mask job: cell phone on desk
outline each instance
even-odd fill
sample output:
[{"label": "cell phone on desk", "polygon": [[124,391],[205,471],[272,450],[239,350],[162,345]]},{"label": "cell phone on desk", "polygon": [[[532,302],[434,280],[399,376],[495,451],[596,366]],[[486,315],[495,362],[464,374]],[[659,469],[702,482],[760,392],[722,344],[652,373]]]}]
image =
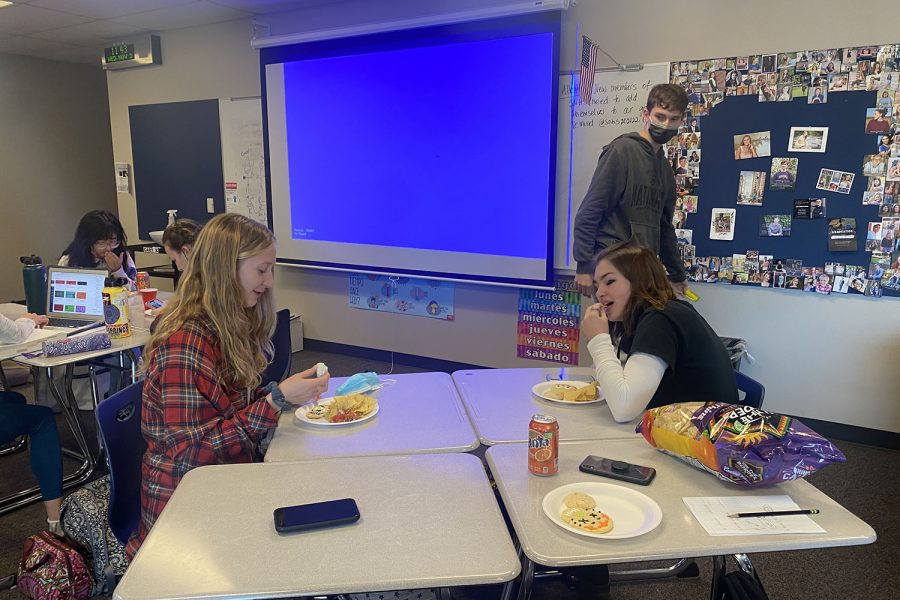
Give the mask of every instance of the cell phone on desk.
[{"label": "cell phone on desk", "polygon": [[654,468],[631,464],[626,462],[590,455],[580,465],[579,470],[586,473],[643,485],[649,485],[657,473]]},{"label": "cell phone on desk", "polygon": [[151,309],[155,309],[162,308],[165,304],[165,302],[157,298],[156,298],[146,303],[146,308]]},{"label": "cell phone on desk", "polygon": [[276,531],[284,533],[327,527],[356,522],[361,518],[355,499],[349,498],[336,500],[277,508],[273,513]]}]

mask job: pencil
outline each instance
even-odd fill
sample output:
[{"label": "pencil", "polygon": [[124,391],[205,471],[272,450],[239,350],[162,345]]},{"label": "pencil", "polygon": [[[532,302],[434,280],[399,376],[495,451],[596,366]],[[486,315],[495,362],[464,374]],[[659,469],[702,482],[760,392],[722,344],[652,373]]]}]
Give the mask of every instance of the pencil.
[{"label": "pencil", "polygon": [[737,513],[727,515],[732,518],[762,517],[775,516],[798,515],[818,514],[820,509],[799,509],[795,510],[772,511]]}]

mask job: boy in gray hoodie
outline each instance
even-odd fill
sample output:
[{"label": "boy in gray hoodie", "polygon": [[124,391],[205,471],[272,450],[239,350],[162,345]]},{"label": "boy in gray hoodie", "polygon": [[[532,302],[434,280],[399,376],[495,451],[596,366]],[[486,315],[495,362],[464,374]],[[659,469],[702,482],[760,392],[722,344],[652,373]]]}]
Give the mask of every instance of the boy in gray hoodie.
[{"label": "boy in gray hoodie", "polygon": [[687,290],[686,275],[676,242],[673,220],[676,192],[674,175],[662,146],[676,135],[685,115],[689,98],[683,88],[673,84],[658,84],[651,89],[642,116],[644,125],[642,131],[619,136],[603,149],[586,195],[577,212],[574,227],[573,256],[576,262],[575,286],[583,295],[590,296],[593,292],[593,258],[602,248],[631,239],[658,254],[665,266],[675,291],[682,294]]}]

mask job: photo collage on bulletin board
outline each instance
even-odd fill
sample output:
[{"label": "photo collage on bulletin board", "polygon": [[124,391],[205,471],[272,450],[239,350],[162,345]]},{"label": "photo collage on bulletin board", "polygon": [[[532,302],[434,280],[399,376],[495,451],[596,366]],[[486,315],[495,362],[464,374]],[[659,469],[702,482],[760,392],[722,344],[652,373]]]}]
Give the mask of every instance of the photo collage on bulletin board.
[{"label": "photo collage on bulletin board", "polygon": [[900,90],[900,43],[695,60],[670,63],[670,82],[685,87],[690,102],[682,130],[665,148],[675,174],[677,195],[673,221],[684,264],[691,281],[756,286],[824,294],[859,294],[872,297],[900,296]]}]

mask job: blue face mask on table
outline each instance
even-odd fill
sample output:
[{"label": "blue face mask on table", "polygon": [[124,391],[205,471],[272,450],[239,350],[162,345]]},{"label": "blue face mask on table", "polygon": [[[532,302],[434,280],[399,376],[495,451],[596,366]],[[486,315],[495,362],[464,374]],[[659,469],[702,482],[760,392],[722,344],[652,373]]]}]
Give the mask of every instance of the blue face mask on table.
[{"label": "blue face mask on table", "polygon": [[366,372],[362,373],[358,373],[352,376],[340,386],[336,390],[335,395],[344,395],[356,393],[365,393],[379,389],[382,387],[381,381],[376,373],[372,372]]}]

